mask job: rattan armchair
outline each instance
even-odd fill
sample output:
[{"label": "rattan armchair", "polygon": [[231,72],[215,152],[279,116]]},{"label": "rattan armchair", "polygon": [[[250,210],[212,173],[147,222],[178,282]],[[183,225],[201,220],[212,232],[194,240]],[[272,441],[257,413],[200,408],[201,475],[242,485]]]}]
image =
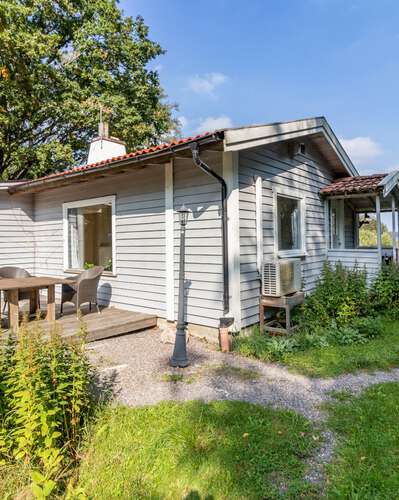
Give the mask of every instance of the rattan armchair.
[{"label": "rattan armchair", "polygon": [[[11,279],[16,278],[24,278],[31,277],[31,274],[23,268],[12,266],[5,266],[0,268],[0,278],[7,278]],[[20,290],[18,296],[18,300],[30,300],[33,298],[31,293],[35,293],[35,298],[34,303],[31,303],[31,313],[35,313],[35,310],[40,307],[39,291],[35,292]],[[3,314],[5,310],[8,302],[8,293],[4,291],[4,299]]]},{"label": "rattan armchair", "polygon": [[79,314],[80,307],[82,304],[89,303],[90,312],[93,303],[96,307],[98,312],[100,312],[97,295],[99,281],[104,270],[102,266],[97,266],[84,271],[71,282],[72,283],[62,285],[61,308],[61,314],[63,314],[63,304],[68,302],[72,303],[76,306],[77,314]]}]

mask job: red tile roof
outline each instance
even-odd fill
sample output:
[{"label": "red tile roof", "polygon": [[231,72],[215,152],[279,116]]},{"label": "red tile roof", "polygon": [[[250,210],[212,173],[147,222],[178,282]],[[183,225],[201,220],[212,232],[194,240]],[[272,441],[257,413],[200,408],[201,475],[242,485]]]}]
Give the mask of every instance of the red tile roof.
[{"label": "red tile roof", "polygon": [[379,189],[378,185],[387,174],[373,174],[374,175],[348,177],[341,178],[334,181],[320,190],[320,195],[340,195],[375,192]]},{"label": "red tile roof", "polygon": [[96,163],[83,165],[74,167],[39,178],[27,181],[18,186],[21,187],[30,186],[45,181],[68,176],[81,172],[92,171],[105,165],[125,160],[132,158],[136,158],[147,155],[155,154],[170,149],[171,153],[175,147],[216,135],[217,133],[206,132],[201,134],[184,138],[138,150],[127,154],[107,159]]}]

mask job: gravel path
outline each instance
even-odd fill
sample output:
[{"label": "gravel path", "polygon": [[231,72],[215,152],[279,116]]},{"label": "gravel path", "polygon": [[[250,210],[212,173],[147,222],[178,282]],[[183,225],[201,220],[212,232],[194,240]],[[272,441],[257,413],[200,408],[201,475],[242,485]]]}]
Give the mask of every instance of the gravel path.
[{"label": "gravel path", "polygon": [[[113,388],[116,401],[131,406],[138,406],[157,403],[164,400],[176,400],[180,401],[198,399],[205,401],[218,400],[240,400],[274,407],[294,410],[314,422],[317,427],[327,418],[321,407],[322,403],[332,401],[330,391],[347,391],[357,393],[371,385],[382,382],[399,381],[399,369],[394,369],[388,372],[350,374],[328,379],[311,379],[305,376],[292,373],[282,366],[275,364],[267,364],[232,354],[223,354],[207,344],[191,338],[188,347],[190,366],[185,369],[172,369],[167,365],[174,346],[160,342],[160,330],[154,329],[89,344],[88,350],[91,360],[98,366],[102,380]],[[306,478],[313,483],[324,484],[324,465],[332,459],[335,443],[335,437],[329,430],[323,430],[322,435],[323,441],[317,453],[308,463]]]},{"label": "gravel path", "polygon": [[167,365],[174,346],[160,342],[159,330],[155,329],[92,343],[88,346],[90,359],[99,367],[101,377],[113,384],[116,400],[126,405],[135,406],[158,403],[163,400],[181,400],[200,399],[206,401],[217,399],[237,399],[274,407],[291,409],[314,421],[323,420],[324,416],[319,404],[330,400],[328,392],[348,390],[352,392],[358,392],[372,384],[391,381],[399,381],[399,369],[383,372],[342,375],[334,379],[311,379],[305,376],[289,372],[286,368],[275,364],[269,364],[232,354],[223,354],[210,346],[194,339],[190,340],[188,347],[190,366],[185,369],[172,369]]}]

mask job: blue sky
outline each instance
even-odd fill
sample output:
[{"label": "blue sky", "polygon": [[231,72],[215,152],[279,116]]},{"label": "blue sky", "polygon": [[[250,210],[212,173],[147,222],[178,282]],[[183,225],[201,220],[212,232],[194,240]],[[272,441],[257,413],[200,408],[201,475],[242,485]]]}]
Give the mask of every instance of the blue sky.
[{"label": "blue sky", "polygon": [[234,0],[124,0],[119,3],[126,15],[142,15],[150,28],[150,37],[161,44],[168,52],[155,62],[169,101],[178,104],[184,135],[219,127],[289,120],[318,115],[325,115],[361,173],[381,172],[399,168],[399,2],[394,0]]}]

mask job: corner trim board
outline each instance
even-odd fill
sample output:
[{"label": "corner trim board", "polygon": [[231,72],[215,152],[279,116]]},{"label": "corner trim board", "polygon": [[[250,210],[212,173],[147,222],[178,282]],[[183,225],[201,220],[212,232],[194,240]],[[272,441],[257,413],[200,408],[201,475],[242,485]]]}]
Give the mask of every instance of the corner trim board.
[{"label": "corner trim board", "polygon": [[241,309],[240,286],[240,235],[239,212],[239,177],[238,173],[239,165],[239,152],[223,152],[223,176],[227,185],[227,204],[228,226],[228,255],[229,269],[230,291],[230,307],[232,315],[234,318],[234,323],[230,329],[234,331],[241,331]]},{"label": "corner trim board", "polygon": [[175,321],[175,315],[174,284],[174,184],[173,159],[165,165],[165,243],[166,277],[166,319],[169,321]]},{"label": "corner trim board", "polygon": [[255,188],[256,210],[256,235],[257,257],[257,268],[260,275],[262,275],[263,253],[264,250],[263,245],[263,220],[262,211],[263,195],[262,191],[263,187],[263,180],[261,176],[258,176],[255,181]]}]

